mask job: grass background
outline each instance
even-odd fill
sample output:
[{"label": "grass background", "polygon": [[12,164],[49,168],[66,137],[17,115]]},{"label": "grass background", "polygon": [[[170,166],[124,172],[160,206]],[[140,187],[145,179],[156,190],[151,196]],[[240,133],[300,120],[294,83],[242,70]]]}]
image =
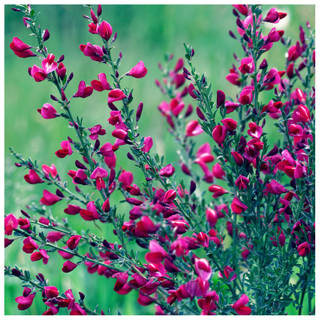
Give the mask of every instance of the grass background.
[{"label": "grass background", "polygon": [[[162,62],[165,52],[174,53],[174,60],[184,55],[183,42],[190,43],[195,50],[194,64],[199,72],[205,72],[208,82],[212,83],[214,92],[218,89],[224,90],[228,96],[235,98],[236,89],[224,79],[233,62],[233,53],[241,55],[240,45],[227,34],[229,29],[236,31],[235,22],[231,6],[201,5],[109,5],[103,7],[102,17],[109,22],[118,34],[114,57],[121,51],[123,55],[122,72],[126,72],[141,59],[148,68],[148,75],[142,79],[125,79],[125,85],[134,88],[135,107],[140,101],[144,101],[144,109],[140,124],[141,134],[153,136],[154,142],[154,151],[166,155],[166,162],[176,164],[176,147],[167,131],[157,107],[164,98],[154,84],[154,79],[160,77],[160,72],[157,66],[158,62]],[[57,93],[51,84],[45,82],[37,83],[27,74],[27,68],[40,62],[35,58],[18,59],[8,47],[14,35],[29,44],[34,44],[23,24],[21,14],[11,11],[11,6],[5,6],[5,184],[5,212],[17,214],[31,201],[38,202],[44,186],[32,186],[25,183],[23,176],[26,172],[15,167],[8,148],[12,147],[25,157],[30,157],[46,164],[55,163],[63,178],[67,180],[66,170],[74,168],[75,157],[68,157],[58,162],[54,152],[60,148],[60,142],[69,136],[74,137],[73,132],[67,128],[64,119],[44,120],[35,110],[50,101],[49,95]],[[74,78],[66,94],[74,93],[80,80],[85,80],[88,85],[101,72],[110,73],[104,65],[94,62],[82,54],[78,48],[80,43],[90,42],[99,44],[98,39],[87,31],[87,21],[81,16],[88,13],[88,9],[82,6],[68,5],[34,5],[35,12],[41,12],[38,22],[52,34],[46,44],[50,53],[54,53],[57,58],[64,53],[67,73],[74,72]],[[50,258],[48,265],[44,268],[41,262],[31,263],[29,257],[21,251],[22,241],[18,240],[5,250],[5,265],[15,265],[31,270],[33,276],[39,272],[43,272],[50,284],[58,287],[62,292],[71,287],[76,295],[77,291],[87,293],[86,304],[93,308],[97,303],[106,313],[109,308],[112,314],[116,314],[119,309],[122,314],[154,314],[154,306],[142,307],[136,303],[137,293],[133,292],[126,296],[120,296],[112,291],[114,280],[102,278],[96,274],[88,274],[85,267],[79,267],[73,272],[67,275],[56,271],[62,267],[63,259],[59,256]],[[94,92],[89,99],[77,99],[76,103],[72,103],[73,112],[85,118],[85,126],[90,127],[98,123],[105,124],[110,112],[106,104],[108,94]],[[304,26],[307,19],[314,27],[315,13],[314,6],[293,6],[285,5],[276,8],[289,14],[279,27],[285,30],[285,35],[293,38],[293,44],[298,38],[298,28],[300,24]],[[13,299],[23,293],[16,280],[10,278],[5,280],[5,314],[38,314],[45,311],[41,298],[37,295],[31,308],[20,313]],[[270,64],[280,70],[284,68],[284,48],[280,43],[276,43],[272,51],[264,56]],[[135,172],[135,181],[139,181],[139,173],[135,171],[133,165],[126,160],[124,148],[117,153],[118,160],[117,165]],[[78,230],[90,228],[91,232],[102,233],[87,222],[79,222],[77,218],[69,217],[70,223]],[[66,205],[58,203],[52,209],[55,216],[64,217],[63,210]],[[115,240],[107,226],[102,228],[102,232],[109,242]],[[266,127],[275,142],[279,137],[274,126]],[[106,126],[108,134],[103,141],[110,141],[110,127]],[[197,142],[209,141],[206,137],[198,137]],[[267,104],[270,99],[267,94],[262,97]],[[262,8],[265,15],[270,7],[266,5]],[[123,213],[128,209],[123,205]],[[115,193],[114,202],[119,196]]]}]

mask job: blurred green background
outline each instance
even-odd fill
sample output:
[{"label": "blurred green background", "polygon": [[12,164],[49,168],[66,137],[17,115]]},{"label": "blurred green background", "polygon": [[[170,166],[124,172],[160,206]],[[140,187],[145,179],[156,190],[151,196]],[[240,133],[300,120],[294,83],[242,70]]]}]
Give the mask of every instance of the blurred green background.
[{"label": "blurred green background", "polygon": [[[143,101],[144,109],[140,123],[141,133],[146,136],[151,135],[154,140],[153,150],[165,155],[167,163],[177,164],[176,147],[157,108],[159,104],[164,98],[154,83],[154,78],[160,78],[161,74],[157,66],[158,62],[163,62],[164,53],[174,53],[174,60],[184,56],[183,42],[190,43],[196,51],[194,63],[199,73],[205,72],[208,82],[212,83],[214,92],[218,89],[224,90],[228,96],[235,98],[236,89],[225,80],[226,75],[234,62],[233,52],[241,56],[241,49],[238,42],[230,38],[228,34],[229,28],[236,33],[235,21],[231,6],[203,5],[109,5],[103,7],[102,18],[109,22],[118,36],[113,53],[114,59],[120,50],[123,54],[122,73],[126,72],[139,61],[143,60],[148,69],[148,75],[142,79],[125,78],[124,85],[134,89],[134,106]],[[22,176],[28,172],[15,168],[8,148],[12,147],[26,158],[29,156],[33,159],[49,165],[54,162],[63,179],[69,181],[65,171],[74,168],[75,157],[68,157],[58,162],[54,152],[60,148],[60,142],[69,136],[74,137],[73,131],[67,128],[65,119],[43,120],[36,110],[48,102],[54,104],[49,98],[50,94],[57,94],[54,87],[47,82],[37,83],[28,75],[27,69],[40,61],[36,58],[20,59],[8,48],[12,38],[16,36],[30,45],[34,45],[34,39],[29,37],[20,14],[12,11],[10,6],[5,6],[5,206],[5,212],[17,214],[31,201],[38,202],[44,186],[26,184]],[[34,5],[35,12],[42,12],[37,23],[50,31],[50,39],[46,43],[49,53],[53,53],[57,58],[64,53],[67,73],[74,72],[74,78],[67,91],[68,95],[75,92],[80,80],[85,80],[88,85],[101,72],[110,73],[106,67],[85,57],[79,49],[79,44],[88,42],[100,44],[98,38],[88,32],[87,21],[81,15],[88,15],[88,9],[82,6]],[[85,267],[81,266],[68,275],[56,271],[61,268],[63,261],[60,256],[50,258],[48,265],[44,268],[41,262],[30,263],[30,257],[21,251],[22,243],[18,240],[5,250],[5,264],[29,268],[33,276],[42,271],[51,284],[65,291],[71,287],[76,296],[78,291],[87,293],[86,304],[93,308],[97,304],[107,313],[109,308],[112,314],[116,314],[119,309],[122,314],[154,314],[154,306],[142,307],[136,303],[137,293],[133,292],[126,296],[120,296],[112,291],[114,280],[106,279],[94,274],[88,274]],[[90,98],[75,100],[71,106],[73,113],[85,118],[85,124],[88,128],[98,123],[105,125],[109,115],[106,92],[94,92]],[[278,27],[285,30],[286,36],[293,38],[293,44],[298,38],[298,29],[300,24],[305,26],[307,19],[314,28],[315,12],[314,5],[299,6],[285,5],[276,8],[289,14]],[[38,295],[30,309],[20,312],[13,298],[22,294],[17,279],[5,279],[5,314],[39,314],[46,310]],[[277,42],[272,51],[263,56],[278,70],[284,70],[284,47]],[[102,232],[86,222],[79,222],[77,218],[70,216],[69,220],[72,226],[79,231],[90,227],[91,231],[105,236],[111,242],[115,240],[110,230],[104,227]],[[117,153],[118,160],[117,166],[135,172],[135,181],[139,181],[139,174],[126,159],[126,148],[121,148]],[[66,205],[58,203],[53,208],[53,215],[64,217],[63,209]],[[106,126],[108,134],[102,141],[107,142],[110,137],[110,127]],[[262,7],[264,16],[271,7],[267,5]],[[198,142],[208,141],[207,137],[197,137]],[[278,134],[273,127],[271,133],[276,140]],[[266,103],[271,99],[266,97]],[[125,205],[122,210],[126,211]]]}]

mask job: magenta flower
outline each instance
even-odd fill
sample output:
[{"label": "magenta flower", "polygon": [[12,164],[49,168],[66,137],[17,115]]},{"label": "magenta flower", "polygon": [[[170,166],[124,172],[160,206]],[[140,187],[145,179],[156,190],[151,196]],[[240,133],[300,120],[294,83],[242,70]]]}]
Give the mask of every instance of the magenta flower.
[{"label": "magenta flower", "polygon": [[78,245],[80,241],[81,237],[80,235],[76,235],[72,236],[68,239],[66,243],[69,249],[74,250]]},{"label": "magenta flower", "polygon": [[216,125],[212,132],[212,137],[215,142],[219,145],[221,146],[225,139],[227,132],[226,126]]},{"label": "magenta flower", "polygon": [[294,111],[292,115],[293,121],[296,122],[309,122],[311,119],[310,115],[310,111],[309,111],[308,107],[301,104],[294,110]]},{"label": "magenta flower", "polygon": [[237,122],[234,120],[230,118],[224,118],[226,119],[222,119],[221,121],[228,131],[232,131],[236,130],[237,126]]},{"label": "magenta flower", "polygon": [[167,203],[171,203],[176,197],[176,191],[172,189],[169,190],[165,193],[163,198],[163,202]]},{"label": "magenta flower", "polygon": [[106,134],[106,130],[102,128],[103,127],[99,124],[93,127],[88,129],[89,130],[91,134],[89,136],[90,139],[94,140],[98,139],[99,135],[104,135]]},{"label": "magenta flower", "polygon": [[225,93],[221,90],[217,90],[217,97],[216,101],[217,107],[218,108],[224,104],[225,102]]},{"label": "magenta flower", "polygon": [[[237,278],[237,276],[235,272],[230,266],[226,266],[223,271],[224,275],[224,277],[220,271],[219,271],[218,275],[220,278],[224,278],[225,275],[225,277],[228,281],[232,281]],[[233,272],[233,274],[230,278],[230,276]]]},{"label": "magenta flower", "polygon": [[91,95],[93,91],[93,88],[90,86],[86,86],[85,82],[84,81],[80,81],[78,88],[78,90],[74,95],[74,97],[78,97],[85,98]]},{"label": "magenta flower", "polygon": [[112,88],[108,82],[107,83],[107,79],[105,73],[99,73],[98,75],[98,79],[100,80],[93,80],[91,81],[91,85],[93,88],[95,90],[100,92],[106,90],[111,90]]},{"label": "magenta flower", "polygon": [[253,86],[245,86],[240,93],[240,96],[238,100],[242,105],[250,104],[252,101],[253,97],[253,93],[254,89]]},{"label": "magenta flower", "polygon": [[119,89],[114,89],[110,91],[108,95],[108,103],[113,103],[113,102],[122,100],[126,98],[126,95]]},{"label": "magenta flower", "polygon": [[79,206],[73,205],[68,205],[66,209],[64,209],[64,212],[67,214],[71,215],[75,215],[79,213],[81,209]]},{"label": "magenta flower", "polygon": [[44,70],[39,67],[35,65],[31,68],[30,73],[30,75],[33,77],[36,82],[40,82],[46,79],[47,78],[47,74],[44,71]]},{"label": "magenta flower", "polygon": [[56,71],[60,79],[63,80],[66,74],[66,69],[63,63],[62,62],[60,63],[59,64],[56,70]]},{"label": "magenta flower", "polygon": [[158,263],[164,261],[162,260],[168,256],[168,253],[160,246],[156,240],[151,240],[149,243],[149,248],[150,252],[149,252],[145,255],[145,259],[150,263]]},{"label": "magenta flower", "polygon": [[102,49],[100,46],[96,45],[92,45],[92,44],[88,42],[87,44],[88,45],[80,44],[79,48],[84,54],[84,55],[89,57],[94,61],[100,62],[103,61],[103,58],[102,58],[104,54]]},{"label": "magenta flower", "polygon": [[55,153],[57,157],[62,158],[67,157],[65,156],[70,155],[72,154],[72,150],[70,142],[67,140],[61,142],[61,149],[57,150]]},{"label": "magenta flower", "polygon": [[28,49],[32,48],[32,47],[26,44],[18,38],[16,37],[15,36],[12,40],[12,41],[10,44],[10,48],[13,50],[14,54],[21,58],[26,58],[36,56],[36,54],[35,54],[30,50]]},{"label": "magenta flower", "polygon": [[231,207],[232,212],[234,212],[236,214],[240,214],[248,209],[248,207],[243,203],[235,196],[232,202]]},{"label": "magenta flower", "polygon": [[208,207],[206,210],[206,219],[210,226],[210,227],[214,228],[217,222],[219,217],[218,216],[217,212],[211,208]]},{"label": "magenta flower", "polygon": [[258,138],[258,140],[261,136],[263,132],[263,131],[262,127],[258,126],[255,122],[251,122],[250,124],[249,122],[249,130],[247,131],[249,136],[253,137],[254,138]]},{"label": "magenta flower", "polygon": [[58,195],[52,193],[47,190],[43,190],[43,196],[40,200],[40,203],[44,205],[49,206],[53,205],[57,202],[61,200],[61,198],[57,196]]},{"label": "magenta flower", "polygon": [[213,198],[217,198],[223,195],[228,192],[228,191],[221,187],[222,186],[216,185],[212,185],[207,189],[214,194],[212,196]]},{"label": "magenta flower", "polygon": [[45,74],[48,74],[56,70],[58,65],[57,66],[57,62],[54,61],[55,57],[53,54],[48,54],[47,58],[43,59],[41,64],[42,66],[42,68]]},{"label": "magenta flower", "polygon": [[48,233],[46,237],[47,240],[52,243],[56,242],[63,238],[65,235],[66,234],[58,231],[52,231]]},{"label": "magenta flower", "polygon": [[28,237],[23,240],[23,244],[24,244],[22,249],[24,252],[30,254],[28,253],[33,253],[33,251],[38,249],[38,246],[36,242],[29,236],[30,237]]},{"label": "magenta flower", "polygon": [[44,104],[42,108],[37,110],[41,115],[44,119],[52,119],[60,116],[57,112],[56,110],[51,104],[47,103],[45,104]]},{"label": "magenta flower", "polygon": [[300,244],[297,249],[298,250],[298,254],[303,257],[307,256],[310,252],[310,244],[309,246],[308,242],[303,242],[305,243]]},{"label": "magenta flower", "polygon": [[90,201],[87,205],[87,209],[81,209],[79,213],[82,218],[87,221],[90,221],[98,219],[100,216],[98,212],[97,211],[94,201]]},{"label": "magenta flower", "polygon": [[33,294],[31,294],[31,289],[27,287],[25,287],[23,291],[23,295],[16,298],[15,299],[15,300],[18,304],[18,309],[21,310],[25,310],[29,308],[32,305],[34,297],[35,297],[35,293]]},{"label": "magenta flower", "polygon": [[228,114],[232,112],[237,109],[240,105],[240,104],[235,102],[229,101],[225,101],[226,113]]},{"label": "magenta flower", "polygon": [[59,295],[59,292],[57,288],[53,286],[45,286],[44,288],[44,292],[45,296],[49,299],[56,297]]},{"label": "magenta flower", "polygon": [[200,259],[196,258],[195,261],[195,267],[197,275],[202,279],[202,280],[207,281],[211,278],[212,272],[212,270],[209,263],[206,259],[202,258]]},{"label": "magenta flower", "polygon": [[72,262],[68,260],[69,261],[64,262],[62,269],[62,270],[64,273],[68,273],[74,270],[77,266],[77,264]]},{"label": "magenta flower", "polygon": [[149,152],[153,145],[153,141],[152,137],[148,137],[150,136],[144,138],[144,143],[142,149],[141,147],[141,151],[145,152],[145,153]]},{"label": "magenta flower", "polygon": [[266,190],[270,192],[271,194],[280,195],[282,193],[286,193],[288,190],[283,186],[276,181],[275,180],[271,180],[271,182],[267,184],[266,185]]},{"label": "magenta flower", "polygon": [[249,179],[241,175],[240,174],[238,178],[237,178],[235,182],[235,186],[236,186],[240,189],[238,190],[246,189],[248,184],[250,181]]},{"label": "magenta flower", "polygon": [[98,32],[103,39],[107,41],[109,40],[112,34],[113,30],[112,31],[112,26],[107,22],[106,21],[102,21],[98,28]]},{"label": "magenta flower", "polygon": [[27,230],[30,228],[30,223],[29,219],[25,218],[20,218],[19,217],[18,222],[20,229]]},{"label": "magenta flower", "polygon": [[147,73],[147,68],[145,66],[143,61],[139,61],[127,74],[126,72],[126,75],[131,76],[135,78],[143,78]]},{"label": "magenta flower", "polygon": [[97,190],[105,189],[106,187],[105,182],[103,178],[105,178],[108,176],[108,172],[104,169],[99,167],[97,167],[92,173],[90,177],[90,179],[92,179],[96,180],[96,184]]},{"label": "magenta flower", "polygon": [[126,188],[124,187],[129,186],[133,183],[133,174],[129,171],[127,171],[123,170],[121,174],[119,176],[118,180],[121,184],[122,182],[122,188]]},{"label": "magenta flower", "polygon": [[270,42],[276,42],[280,40],[284,33],[284,31],[282,30],[276,30],[275,26],[274,28],[272,28],[268,35],[267,40]]},{"label": "magenta flower", "polygon": [[225,171],[224,171],[219,163],[217,163],[213,166],[212,171],[213,175],[215,178],[223,180],[225,176]]},{"label": "magenta flower", "polygon": [[32,262],[37,261],[42,259],[43,260],[43,264],[47,264],[49,259],[49,257],[46,251],[47,250],[41,249],[40,250],[32,253],[30,258]]},{"label": "magenta flower", "polygon": [[232,155],[235,161],[238,166],[242,166],[242,165],[244,161],[243,157],[242,156],[242,155],[237,152],[233,151],[231,151],[231,155]]},{"label": "magenta flower", "polygon": [[240,315],[250,315],[251,313],[251,308],[245,305],[249,302],[249,299],[247,295],[243,294],[239,299],[238,301],[237,301],[233,304],[230,306]]},{"label": "magenta flower", "polygon": [[175,168],[170,164],[166,166],[161,169],[159,173],[160,176],[168,177],[172,176],[175,172]]},{"label": "magenta flower", "polygon": [[301,47],[300,46],[299,41],[297,41],[296,45],[291,46],[288,51],[288,61],[294,61],[298,59],[303,51]]},{"label": "magenta flower", "polygon": [[25,181],[30,184],[34,184],[43,183],[44,181],[40,178],[35,170],[31,169],[30,169],[28,174],[24,176]]},{"label": "magenta flower", "polygon": [[254,72],[255,68],[254,61],[252,57],[252,56],[244,58],[241,60],[241,64],[239,68],[239,69],[242,74],[246,74],[247,73],[252,74]]},{"label": "magenta flower", "polygon": [[188,123],[186,126],[186,136],[195,136],[200,134],[204,131],[203,130],[197,120],[193,120],[189,122]]},{"label": "magenta flower", "polygon": [[279,21],[287,16],[287,13],[282,12],[278,12],[276,8],[271,8],[267,14],[266,18],[263,20],[270,23],[278,23]]},{"label": "magenta flower", "polygon": [[6,216],[4,220],[5,231],[5,235],[11,235],[13,230],[17,229],[18,227],[18,219],[12,214],[10,214]]},{"label": "magenta flower", "polygon": [[57,172],[55,165],[53,163],[50,167],[47,165],[43,164],[42,167],[43,172],[47,175],[49,175],[50,174],[52,178],[55,178],[56,177],[58,173]]}]

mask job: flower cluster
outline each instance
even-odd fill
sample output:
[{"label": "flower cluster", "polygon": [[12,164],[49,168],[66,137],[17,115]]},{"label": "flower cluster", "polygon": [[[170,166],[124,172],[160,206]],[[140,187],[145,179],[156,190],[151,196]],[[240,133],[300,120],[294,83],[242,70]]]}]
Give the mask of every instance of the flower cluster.
[{"label": "flower cluster", "polygon": [[[234,55],[235,63],[224,78],[239,90],[234,98],[218,88],[215,95],[205,76],[197,73],[193,63],[196,56],[193,48],[185,43],[185,59],[179,58],[172,68],[173,55],[167,55],[164,64],[159,64],[163,77],[155,83],[166,98],[157,106],[168,125],[168,130],[178,144],[178,159],[176,163],[168,163],[154,152],[152,136],[141,136],[138,125],[143,111],[143,103],[135,104],[132,89],[123,86],[126,76],[141,79],[148,75],[143,60],[120,75],[121,53],[115,60],[112,55],[117,36],[110,24],[101,18],[102,9],[100,5],[87,16],[89,31],[99,44],[80,44],[79,48],[85,57],[110,69],[110,74],[100,73],[89,81],[80,80],[76,92],[70,92],[68,84],[76,79],[63,63],[64,55],[57,60],[44,44],[51,34],[37,27],[35,12],[27,5],[14,9],[23,13],[25,25],[36,39],[37,47],[32,47],[15,37],[9,46],[19,58],[39,57],[42,67],[35,65],[29,68],[29,73],[35,82],[50,81],[58,91],[37,112],[47,121],[61,116],[75,133],[75,138],[65,137],[56,153],[57,161],[76,156],[75,164],[65,172],[58,172],[54,164],[40,166],[37,161],[27,160],[12,150],[17,166],[28,169],[24,179],[27,184],[48,184],[38,202],[21,211],[22,216],[12,213],[5,215],[5,248],[13,242],[22,240],[22,250],[35,263],[46,265],[51,263],[53,251],[62,257],[55,262],[64,274],[86,267],[87,273],[114,279],[114,291],[121,295],[138,292],[137,303],[143,306],[155,304],[155,314],[226,315],[283,314],[291,303],[301,315],[306,291],[311,309],[314,293],[315,208],[314,201],[314,125],[315,91],[313,85],[315,62],[314,35],[308,23],[306,31],[300,26],[298,40],[294,46],[276,26],[264,34],[264,24],[276,24],[287,15],[273,7],[264,15],[258,5],[233,5],[233,13],[236,18],[236,32],[230,31],[230,36],[239,42],[243,50],[243,58]],[[83,293],[77,303],[71,289],[61,293],[40,274],[32,281],[29,271],[6,267],[5,274],[23,280],[23,294],[15,299],[19,310],[29,309],[39,291],[47,308],[43,314],[58,314],[64,307],[70,315],[99,314],[85,306]],[[97,92],[103,94],[110,111],[104,121],[88,128],[74,113],[73,106],[79,98],[88,99]],[[83,231],[80,235],[72,227],[80,218],[88,224],[110,224],[118,240],[112,244],[107,234],[99,235]],[[282,71],[277,69],[263,55],[282,42],[287,53]],[[47,209],[60,201],[65,204],[64,214],[71,216],[70,223],[52,216]],[[115,203],[113,194],[117,189],[130,209],[125,215],[120,214],[121,203]],[[127,149],[127,168],[118,168],[117,153],[118,149]],[[130,170],[132,164],[140,169],[145,178],[140,182]],[[273,141],[270,133],[276,129],[280,132],[280,141]],[[207,142],[197,146],[197,137],[207,135]],[[291,282],[298,266],[300,281]],[[144,253],[141,259],[134,252],[139,247]],[[67,174],[72,180],[69,188],[64,180]],[[111,131],[112,140],[106,140],[106,131]],[[267,99],[266,91],[272,92],[272,100]]]}]

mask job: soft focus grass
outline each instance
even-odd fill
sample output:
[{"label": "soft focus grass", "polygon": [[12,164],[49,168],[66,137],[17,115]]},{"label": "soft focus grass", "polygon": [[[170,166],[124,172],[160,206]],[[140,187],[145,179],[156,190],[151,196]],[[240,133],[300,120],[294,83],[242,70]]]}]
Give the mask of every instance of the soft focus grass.
[{"label": "soft focus grass", "polygon": [[[123,55],[122,72],[126,72],[141,59],[148,68],[148,76],[142,79],[125,79],[125,85],[134,88],[134,107],[142,100],[145,108],[140,123],[142,135],[151,135],[154,140],[154,151],[165,155],[166,162],[177,164],[176,147],[166,129],[165,123],[157,109],[158,104],[164,99],[154,84],[154,79],[160,77],[160,72],[157,67],[158,62],[162,62],[165,52],[174,53],[175,59],[184,55],[183,42],[192,44],[196,52],[194,64],[199,72],[205,72],[209,83],[212,83],[214,91],[221,88],[229,96],[234,98],[236,90],[224,79],[234,61],[232,56],[234,52],[241,57],[240,45],[228,36],[228,29],[236,30],[231,6],[196,5],[170,6],[148,5],[103,6],[103,18],[109,22],[118,35],[114,57],[121,51]],[[28,186],[23,179],[25,172],[14,167],[8,148],[12,147],[24,156],[39,160],[46,164],[55,163],[63,179],[67,179],[66,171],[74,168],[74,156],[58,162],[54,153],[60,146],[60,142],[69,136],[74,137],[73,131],[67,128],[65,119],[43,120],[36,110],[50,100],[50,94],[57,94],[54,87],[48,83],[37,83],[27,74],[27,68],[40,62],[36,59],[18,59],[9,48],[9,44],[15,35],[30,45],[34,44],[23,24],[21,15],[12,11],[10,6],[5,6],[5,157],[6,175],[5,212],[19,214],[19,209],[24,209],[26,205],[32,201],[38,202],[44,186]],[[71,287],[77,297],[76,291],[87,293],[86,304],[92,308],[97,304],[107,313],[109,308],[113,315],[119,310],[124,314],[153,314],[154,306],[142,307],[136,303],[137,293],[132,291],[128,296],[120,296],[112,291],[114,280],[102,278],[96,274],[90,276],[82,265],[68,275],[60,272],[63,261],[60,256],[50,258],[48,265],[44,267],[41,262],[31,263],[29,257],[21,251],[22,244],[19,239],[6,249],[6,264],[30,269],[33,276],[42,271],[51,284],[64,291]],[[87,21],[80,16],[88,13],[88,9],[81,6],[64,6],[41,5],[32,7],[41,13],[38,23],[50,30],[51,36],[46,44],[50,53],[54,53],[57,58],[64,53],[67,73],[74,72],[74,78],[67,92],[69,94],[75,91],[80,80],[85,80],[88,85],[101,72],[110,73],[104,65],[92,61],[83,55],[78,48],[80,43],[90,42],[99,44],[98,38],[87,32]],[[98,123],[106,126],[108,134],[103,141],[109,141],[111,128],[105,124],[110,112],[106,104],[107,93],[95,93],[88,99],[79,99],[71,106],[73,113],[85,118],[85,126],[90,127]],[[298,38],[299,23],[304,26],[307,19],[314,27],[314,6],[279,6],[278,8],[288,13],[284,27],[287,36],[292,37],[294,43]],[[39,314],[45,310],[39,295],[31,308],[23,312],[18,311],[14,298],[22,293],[17,281],[10,278],[5,282],[5,314]],[[81,221],[76,217],[69,217],[70,223],[76,230],[88,229],[106,238],[111,242],[115,240],[110,228],[103,226],[101,232],[90,223]],[[284,66],[284,48],[280,43],[276,43],[270,54],[265,55],[273,66],[283,70]],[[126,147],[117,152],[118,166],[134,172],[136,183],[142,177],[126,159]],[[64,204],[59,203],[52,208],[53,215],[63,217]],[[271,141],[276,141],[279,137],[275,127],[270,126],[265,128],[271,134]],[[208,141],[207,137],[197,137],[198,142]],[[122,213],[128,212],[128,207],[124,206],[120,208]],[[267,94],[264,98],[266,104],[271,98]],[[116,192],[113,200],[121,199]],[[264,6],[265,14],[271,6]]]}]

